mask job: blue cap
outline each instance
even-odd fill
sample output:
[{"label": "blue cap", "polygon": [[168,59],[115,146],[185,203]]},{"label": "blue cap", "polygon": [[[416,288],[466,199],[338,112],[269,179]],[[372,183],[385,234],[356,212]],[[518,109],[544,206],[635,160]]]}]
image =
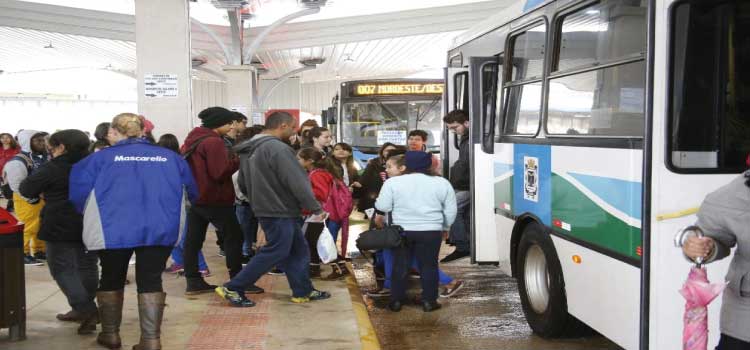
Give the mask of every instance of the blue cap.
[{"label": "blue cap", "polygon": [[432,155],[429,153],[421,151],[407,151],[405,154],[405,162],[407,170],[414,172],[429,173],[432,166]]}]

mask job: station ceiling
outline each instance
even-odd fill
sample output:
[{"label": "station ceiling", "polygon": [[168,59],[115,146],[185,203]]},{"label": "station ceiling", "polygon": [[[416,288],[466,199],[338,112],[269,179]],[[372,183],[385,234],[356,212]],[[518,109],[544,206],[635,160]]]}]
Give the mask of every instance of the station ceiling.
[{"label": "station ceiling", "polygon": [[[406,76],[443,67],[451,39],[476,23],[509,6],[514,0],[479,1],[475,0],[386,0],[374,1],[352,0],[329,0],[317,15],[306,16],[278,28],[268,36],[255,55],[269,71],[260,78],[272,79],[300,67],[299,59],[322,57],[327,60],[315,70],[302,73],[302,82],[310,82],[362,78]],[[35,71],[60,71],[74,69],[96,69],[113,71],[132,76],[136,68],[134,1],[130,0],[38,0],[32,1],[0,0],[0,69],[9,75]],[[196,22],[200,22],[213,31],[227,46],[232,42],[225,11],[216,9],[206,0],[191,3],[193,56],[207,61],[195,74],[208,79],[222,79],[221,68],[226,62],[223,51]],[[276,19],[298,10],[295,0],[254,0],[254,17],[249,21],[244,33],[246,41],[250,40]]]}]

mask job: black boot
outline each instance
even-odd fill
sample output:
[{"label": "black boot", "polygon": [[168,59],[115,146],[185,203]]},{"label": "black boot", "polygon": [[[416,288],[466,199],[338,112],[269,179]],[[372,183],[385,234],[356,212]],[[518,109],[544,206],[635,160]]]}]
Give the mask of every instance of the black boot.
[{"label": "black boot", "polygon": [[216,285],[212,285],[207,283],[201,276],[196,278],[186,278],[187,285],[185,295],[194,295],[206,293],[212,293],[217,287]]}]

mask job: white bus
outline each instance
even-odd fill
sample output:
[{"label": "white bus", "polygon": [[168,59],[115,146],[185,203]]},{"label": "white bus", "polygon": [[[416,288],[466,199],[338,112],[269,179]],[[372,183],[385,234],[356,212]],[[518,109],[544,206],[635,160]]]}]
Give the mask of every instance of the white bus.
[{"label": "white bus", "polygon": [[[679,228],[695,223],[695,210],[705,196],[745,170],[750,147],[750,0],[530,0],[517,2],[456,38],[447,56],[444,112],[459,109],[469,111],[472,173],[472,262],[497,263],[504,272],[516,277],[524,312],[532,331],[547,337],[570,335],[583,322],[626,349],[681,349],[684,300],[678,293],[690,267],[672,241]],[[710,307],[710,347],[718,342],[720,297]],[[455,135],[445,132],[442,153],[446,167],[457,158]],[[723,281],[728,261],[708,265],[710,280]],[[750,271],[743,281],[750,287]]]}]

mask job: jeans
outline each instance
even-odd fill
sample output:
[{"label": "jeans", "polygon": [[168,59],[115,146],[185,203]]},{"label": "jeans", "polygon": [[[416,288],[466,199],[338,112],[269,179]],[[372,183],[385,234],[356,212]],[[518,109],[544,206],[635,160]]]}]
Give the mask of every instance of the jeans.
[{"label": "jeans", "polygon": [[135,248],[100,250],[99,254],[102,270],[99,291],[114,291],[123,289],[127,274],[130,259],[134,251],[136,256],[136,275],[137,293],[142,293],[163,292],[162,283],[162,273],[164,269],[168,258],[173,247],[169,246],[144,246]]},{"label": "jeans", "polygon": [[418,267],[421,274],[422,298],[423,302],[436,302],[438,295],[438,260],[440,247],[442,243],[442,233],[439,231],[404,231],[406,243],[403,247],[392,249],[394,257],[393,273],[391,284],[391,301],[404,301],[406,297],[406,292],[407,278],[411,259],[410,252],[412,252],[416,258]]},{"label": "jeans", "polygon": [[95,297],[99,275],[97,253],[86,251],[82,242],[56,242],[48,241],[46,245],[47,251],[47,262],[51,275],[57,283],[73,310],[84,313],[96,311]]},{"label": "jeans", "polygon": [[326,220],[326,225],[331,234],[333,238],[334,242],[337,242],[338,236],[338,234],[341,228],[341,223],[333,221],[334,220]]},{"label": "jeans", "polygon": [[[384,283],[383,287],[387,289],[391,289],[391,282],[393,267],[393,261],[394,257],[392,249],[382,249],[382,256],[385,275]],[[438,279],[439,285],[447,285],[453,282],[453,278],[446,274],[440,269],[438,267]],[[408,252],[412,258],[411,260],[412,262],[410,267],[418,272],[420,272],[418,263],[413,251]]]},{"label": "jeans", "polygon": [[[184,250],[185,235],[183,235],[178,245],[173,248],[171,255],[172,259],[176,265],[184,266],[184,262],[183,258]],[[200,271],[208,270],[208,267],[203,254],[202,255],[202,251],[198,251],[198,266]]]},{"label": "jeans", "polygon": [[310,253],[308,248],[308,244],[301,229],[301,220],[294,218],[259,217],[259,222],[266,235],[267,244],[261,248],[245,267],[224,286],[231,290],[241,292],[247,287],[256,283],[259,278],[276,266],[285,272],[293,297],[304,297],[310,294],[313,289],[309,274]]},{"label": "jeans", "polygon": [[209,223],[213,224],[217,230],[221,230],[224,235],[224,243],[223,247],[226,255],[226,264],[231,278],[235,275],[242,269],[242,254],[241,250],[242,232],[235,213],[233,207],[220,207],[198,206],[194,205],[189,208],[187,216],[187,230],[183,250],[184,266],[186,278],[201,278],[198,266],[198,254],[202,248],[206,236],[206,232]]},{"label": "jeans", "polygon": [[449,231],[449,237],[454,245],[455,243],[456,251],[465,252],[470,252],[470,246],[469,233],[471,229],[471,193],[468,191],[456,191],[457,211],[456,218]]},{"label": "jeans", "polygon": [[235,205],[236,216],[242,230],[243,236],[242,254],[245,256],[253,256],[253,244],[257,242],[258,220],[250,205]]}]

